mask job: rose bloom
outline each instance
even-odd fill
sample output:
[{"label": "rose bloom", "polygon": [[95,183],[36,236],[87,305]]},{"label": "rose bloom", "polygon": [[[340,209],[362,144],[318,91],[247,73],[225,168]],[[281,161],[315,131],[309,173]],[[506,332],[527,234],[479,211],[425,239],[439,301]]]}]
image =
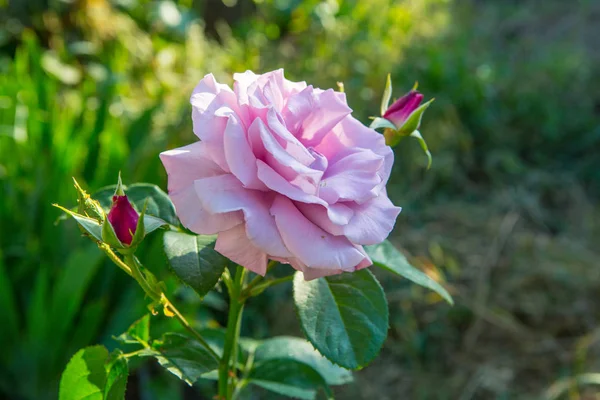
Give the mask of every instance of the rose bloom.
[{"label": "rose bloom", "polygon": [[199,141],[184,147],[164,152],[160,156],[168,175],[168,191],[183,225],[197,234],[219,234],[214,249],[236,263],[264,276],[269,259],[289,264],[303,273],[306,280],[367,267],[372,264],[362,246],[379,243],[388,236],[401,209],[393,205],[387,195],[385,186],[393,163],[393,152],[385,143],[384,137],[352,117],[344,93],[314,88],[303,82],[293,82],[284,78],[283,69],[259,75],[249,71],[234,75],[234,89],[216,82],[212,74],[205,75],[191,95],[193,130]]}]

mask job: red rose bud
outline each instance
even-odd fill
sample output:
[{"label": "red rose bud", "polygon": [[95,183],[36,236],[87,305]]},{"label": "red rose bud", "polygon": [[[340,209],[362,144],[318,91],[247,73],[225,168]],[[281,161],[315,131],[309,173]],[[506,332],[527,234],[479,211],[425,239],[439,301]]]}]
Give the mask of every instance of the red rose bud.
[{"label": "red rose bud", "polygon": [[397,129],[400,129],[408,119],[413,112],[418,108],[424,96],[414,89],[393,103],[385,112],[383,116],[386,119],[390,121],[395,125]]},{"label": "red rose bud", "polygon": [[138,213],[133,208],[126,195],[114,195],[112,199],[113,203],[108,215],[108,219],[113,228],[118,239],[124,244],[131,244],[133,236],[135,233],[139,217]]}]

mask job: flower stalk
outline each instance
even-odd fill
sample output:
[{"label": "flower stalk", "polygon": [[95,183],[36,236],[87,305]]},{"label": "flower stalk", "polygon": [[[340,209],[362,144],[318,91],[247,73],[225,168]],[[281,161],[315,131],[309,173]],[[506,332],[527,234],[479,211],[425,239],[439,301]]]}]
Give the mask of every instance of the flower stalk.
[{"label": "flower stalk", "polygon": [[245,303],[245,298],[241,296],[243,289],[247,270],[239,265],[236,268],[236,273],[229,291],[230,301],[224,348],[222,357],[219,366],[219,374],[218,393],[219,399],[226,400],[231,399],[236,381],[235,369],[237,356],[237,345],[240,334],[242,314]]}]

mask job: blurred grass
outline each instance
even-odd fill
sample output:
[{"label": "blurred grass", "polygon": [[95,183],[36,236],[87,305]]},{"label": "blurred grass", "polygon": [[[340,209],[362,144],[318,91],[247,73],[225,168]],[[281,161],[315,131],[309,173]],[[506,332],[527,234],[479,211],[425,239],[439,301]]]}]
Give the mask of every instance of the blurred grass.
[{"label": "blurred grass", "polygon": [[[433,168],[425,174],[425,160],[416,142],[406,141],[396,152],[396,162],[389,188],[392,199],[404,207],[394,234],[396,242],[414,255],[413,261],[449,285],[458,303],[453,309],[441,304],[435,296],[381,273],[392,310],[390,338],[379,360],[357,375],[357,383],[341,391],[339,398],[422,399],[539,398],[552,387],[568,387],[561,396],[578,400],[596,392],[576,376],[598,371],[598,311],[600,215],[600,53],[595,42],[600,32],[600,4],[595,1],[532,1],[382,0],[364,1],[266,0],[260,1],[182,0],[178,2],[137,0],[9,1],[0,7],[0,290],[0,339],[5,349],[0,356],[0,396],[18,399],[54,399],[60,371],[78,347],[100,341],[113,346],[111,338],[143,313],[145,302],[140,292],[82,240],[73,224],[54,225],[58,215],[49,203],[74,204],[71,175],[93,191],[113,182],[120,169],[126,182],[145,181],[165,186],[165,176],[157,156],[160,151],[192,142],[188,97],[197,81],[211,71],[223,82],[231,82],[231,73],[248,69],[264,71],[284,66],[287,77],[327,88],[343,80],[351,107],[362,121],[376,114],[386,72],[392,72],[397,97],[418,80],[426,96],[437,98],[421,127],[434,156]],[[281,318],[287,296],[284,289],[257,299],[247,312],[246,333],[260,336],[295,331],[295,321]],[[147,365],[141,367],[132,381],[130,398],[188,398],[191,394]],[[180,291],[198,321],[223,320],[222,312],[199,308],[196,300]],[[149,267],[166,278],[164,257],[155,249],[144,254]],[[81,262],[90,255],[96,262]]]}]

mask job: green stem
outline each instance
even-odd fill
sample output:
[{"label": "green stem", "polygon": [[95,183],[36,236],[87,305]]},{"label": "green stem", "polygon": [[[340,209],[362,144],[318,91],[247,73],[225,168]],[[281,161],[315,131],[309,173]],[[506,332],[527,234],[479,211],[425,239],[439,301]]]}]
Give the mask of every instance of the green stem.
[{"label": "green stem", "polygon": [[134,255],[126,255],[124,258],[126,263],[130,268],[132,273],[132,277],[137,281],[140,286],[149,297],[154,301],[161,302],[161,292],[157,292],[148,282],[143,274],[140,269],[141,265]]},{"label": "green stem", "polygon": [[243,374],[241,378],[236,386],[232,396],[232,400],[236,400],[241,393],[244,388],[248,383],[249,374],[250,374],[254,361],[255,352],[253,350],[248,356],[247,362],[244,367]]},{"label": "green stem", "polygon": [[169,300],[165,296],[163,301],[166,301],[165,307],[174,314],[174,315],[185,329],[189,331],[195,338],[215,359],[219,360],[219,356],[209,345],[203,338],[198,331],[193,328],[185,318]]},{"label": "green stem", "polygon": [[121,260],[106,243],[99,243],[98,246],[116,265],[129,275],[132,276],[132,272],[130,267]]},{"label": "green stem", "polygon": [[242,292],[241,297],[245,301],[247,298],[255,296],[261,293],[269,287],[282,283],[284,283],[293,280],[294,275],[290,275],[285,277],[264,281],[260,282],[252,287],[250,285]]},{"label": "green stem", "polygon": [[[244,282],[246,273],[246,269],[240,266],[237,266],[235,277],[230,292],[230,301],[223,355],[220,362],[219,369],[219,398],[225,400],[231,399],[233,387],[229,385],[230,374],[234,374],[236,362],[235,357],[231,357],[238,352],[235,352],[240,333],[241,321],[244,305],[244,300],[240,297]],[[229,368],[232,363],[234,368]]]},{"label": "green stem", "polygon": [[199,343],[216,359],[220,358],[219,356],[190,324],[181,313],[171,302],[160,288],[158,291],[150,285],[141,271],[141,264],[134,255],[128,255],[124,257],[125,262],[117,256],[107,244],[103,243],[98,246],[112,261],[129,275],[133,277],[144,291],[154,302],[158,302],[163,305],[166,314],[170,312],[171,316],[175,316],[183,327],[194,336]]},{"label": "green stem", "polygon": [[[250,282],[247,286],[245,290],[247,292],[249,292],[253,288],[259,284],[264,280],[264,276],[258,275],[257,274]],[[266,272],[270,271],[277,263],[276,261],[270,260],[267,266],[267,270]]]}]

